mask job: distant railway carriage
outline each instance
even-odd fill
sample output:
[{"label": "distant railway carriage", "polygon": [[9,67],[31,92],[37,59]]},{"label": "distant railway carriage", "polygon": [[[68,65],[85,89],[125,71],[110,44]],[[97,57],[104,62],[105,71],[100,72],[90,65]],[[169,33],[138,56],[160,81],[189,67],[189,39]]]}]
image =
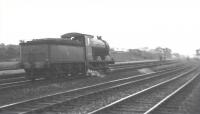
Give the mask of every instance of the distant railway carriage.
[{"label": "distant railway carriage", "polygon": [[64,75],[71,74],[71,75],[79,73],[87,73],[88,69],[99,70],[105,70],[109,64],[113,64],[114,60],[110,57],[109,52],[109,46],[107,42],[101,39],[101,37],[94,38],[94,36],[85,34],[77,33],[68,33],[63,35],[62,34],[61,38],[52,38],[38,39],[30,41],[20,43],[20,51],[21,65],[28,75],[27,76],[28,78],[33,79],[40,77],[54,77],[60,75]]}]

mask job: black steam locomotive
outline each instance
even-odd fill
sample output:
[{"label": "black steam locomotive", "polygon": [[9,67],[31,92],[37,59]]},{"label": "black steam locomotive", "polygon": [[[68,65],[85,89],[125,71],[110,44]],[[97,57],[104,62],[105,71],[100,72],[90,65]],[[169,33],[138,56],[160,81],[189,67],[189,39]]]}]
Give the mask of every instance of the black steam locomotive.
[{"label": "black steam locomotive", "polygon": [[107,69],[109,64],[114,64],[114,60],[111,57],[109,53],[110,48],[107,42],[101,39],[101,37],[95,37],[91,35],[84,34],[78,33],[69,33],[62,35],[61,38],[51,38],[39,39],[35,39],[31,41],[23,42],[20,43],[20,55],[21,65],[27,74],[27,78],[34,80],[35,79],[39,77],[46,77],[46,78],[58,76],[62,75],[74,75],[82,73],[83,74],[87,74],[88,70],[105,70]]}]

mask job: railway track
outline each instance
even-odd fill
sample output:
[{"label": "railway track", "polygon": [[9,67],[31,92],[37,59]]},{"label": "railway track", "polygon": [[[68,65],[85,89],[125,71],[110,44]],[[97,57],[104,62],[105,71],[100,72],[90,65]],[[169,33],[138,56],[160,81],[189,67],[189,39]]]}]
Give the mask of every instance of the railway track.
[{"label": "railway track", "polygon": [[30,80],[26,79],[25,74],[20,74],[22,75],[18,74],[17,75],[13,75],[9,76],[5,77],[7,76],[0,77],[0,91],[2,89],[11,87],[16,86],[27,83],[28,82],[30,82]]},{"label": "railway track", "polygon": [[[23,74],[21,75],[17,74],[15,78],[14,75],[5,77],[6,76],[2,76],[0,79],[0,90],[10,88],[24,85],[30,83],[31,81],[24,77],[26,76]],[[136,65],[134,64],[122,64],[118,65],[118,64],[115,66],[111,66],[110,69],[112,69],[112,72],[124,70],[133,69],[137,69],[145,67],[152,67],[157,65],[161,63],[159,62],[155,62],[157,63],[152,62],[148,62],[148,64],[142,63],[137,63]],[[177,64],[175,63],[170,61],[166,61],[165,64]],[[43,80],[41,79],[36,79],[39,80]]]},{"label": "railway track", "polygon": [[171,64],[176,63],[176,61],[166,61],[162,62],[158,61],[151,61],[149,62],[145,62],[137,63],[133,63],[121,64],[117,64],[111,65],[108,67],[112,70],[117,70],[132,69],[137,69],[146,67],[150,67],[158,65]]},{"label": "railway track", "polygon": [[[151,74],[147,74],[143,75],[135,76],[123,79],[115,80],[94,85],[76,89],[60,93],[45,96],[28,100],[23,101],[10,104],[6,105],[0,107],[0,113],[4,114],[5,113],[18,113],[22,114],[29,113],[37,113],[45,111],[49,111],[54,107],[59,106],[65,104],[72,104],[76,102],[77,101],[85,101],[85,102],[89,101],[93,101],[95,99],[91,99],[95,96],[99,96],[108,92],[112,92],[120,89],[125,90],[127,90],[125,88],[135,85],[134,87],[138,88],[139,90],[142,89],[137,86],[142,86],[146,83],[151,83],[153,84],[157,82],[155,80],[159,81],[163,80],[167,78],[171,78],[175,75],[177,75],[183,72],[184,69],[184,72],[186,68],[180,68],[178,69],[171,70]],[[193,69],[189,71],[183,73],[187,74],[193,71],[195,69]],[[70,105],[68,108],[71,107]]]},{"label": "railway track", "polygon": [[25,77],[22,77],[20,78],[8,79],[0,80],[0,82],[2,82],[0,85],[0,90],[12,87],[21,86],[19,85],[25,84],[31,82],[31,81],[26,79]]},{"label": "railway track", "polygon": [[174,107],[170,106],[167,108],[171,110],[170,111],[162,110],[161,107],[161,105],[163,105],[162,107],[165,107],[164,104],[171,98],[176,96],[177,97],[178,92],[179,92],[184,89],[188,86],[190,86],[193,81],[197,78],[199,78],[200,73],[193,73],[190,75],[180,75],[160,83],[145,89],[136,93],[130,95],[112,103],[101,108],[93,111],[88,114],[133,114],[171,114],[175,112],[173,112],[173,108]]},{"label": "railway track", "polygon": [[[191,107],[191,104],[187,103],[187,100],[191,98],[190,95],[196,90],[194,89],[198,90],[195,92],[199,92],[199,89],[195,87],[198,85],[199,85],[200,77],[196,75],[188,81],[173,92],[167,96],[162,100],[159,102],[153,107],[147,111],[146,112],[145,114],[187,114],[193,114],[200,113],[195,111],[197,110],[192,110],[196,107],[197,109],[197,106],[194,105],[194,102],[192,102],[192,106],[194,107]],[[184,106],[185,103],[189,105]]]}]

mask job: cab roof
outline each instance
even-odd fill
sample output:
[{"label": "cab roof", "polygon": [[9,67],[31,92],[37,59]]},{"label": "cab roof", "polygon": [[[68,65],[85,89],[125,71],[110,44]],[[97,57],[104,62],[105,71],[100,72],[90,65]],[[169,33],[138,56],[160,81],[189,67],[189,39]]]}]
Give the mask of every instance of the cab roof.
[{"label": "cab roof", "polygon": [[95,36],[91,35],[85,34],[74,32],[70,32],[72,33],[68,33],[61,35],[61,38],[65,38],[78,37],[86,37],[93,38]]}]

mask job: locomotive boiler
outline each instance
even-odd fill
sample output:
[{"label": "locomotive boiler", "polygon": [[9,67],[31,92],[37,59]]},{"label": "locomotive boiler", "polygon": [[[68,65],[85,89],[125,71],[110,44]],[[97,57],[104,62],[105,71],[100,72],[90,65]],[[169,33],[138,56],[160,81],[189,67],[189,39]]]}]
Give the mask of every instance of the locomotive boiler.
[{"label": "locomotive boiler", "polygon": [[22,42],[20,44],[20,62],[22,67],[25,71],[27,74],[27,78],[34,80],[35,79],[39,77],[45,77],[47,78],[61,76],[65,76],[81,74],[87,74],[87,73],[89,69],[94,70],[103,70],[105,71],[108,67],[109,64],[114,64],[114,60],[111,57],[109,53],[110,48],[109,47],[108,43],[105,41],[100,37],[95,37],[91,35],[84,34],[78,33],[69,33],[62,35],[61,38],[53,38],[33,39],[32,41]]}]

